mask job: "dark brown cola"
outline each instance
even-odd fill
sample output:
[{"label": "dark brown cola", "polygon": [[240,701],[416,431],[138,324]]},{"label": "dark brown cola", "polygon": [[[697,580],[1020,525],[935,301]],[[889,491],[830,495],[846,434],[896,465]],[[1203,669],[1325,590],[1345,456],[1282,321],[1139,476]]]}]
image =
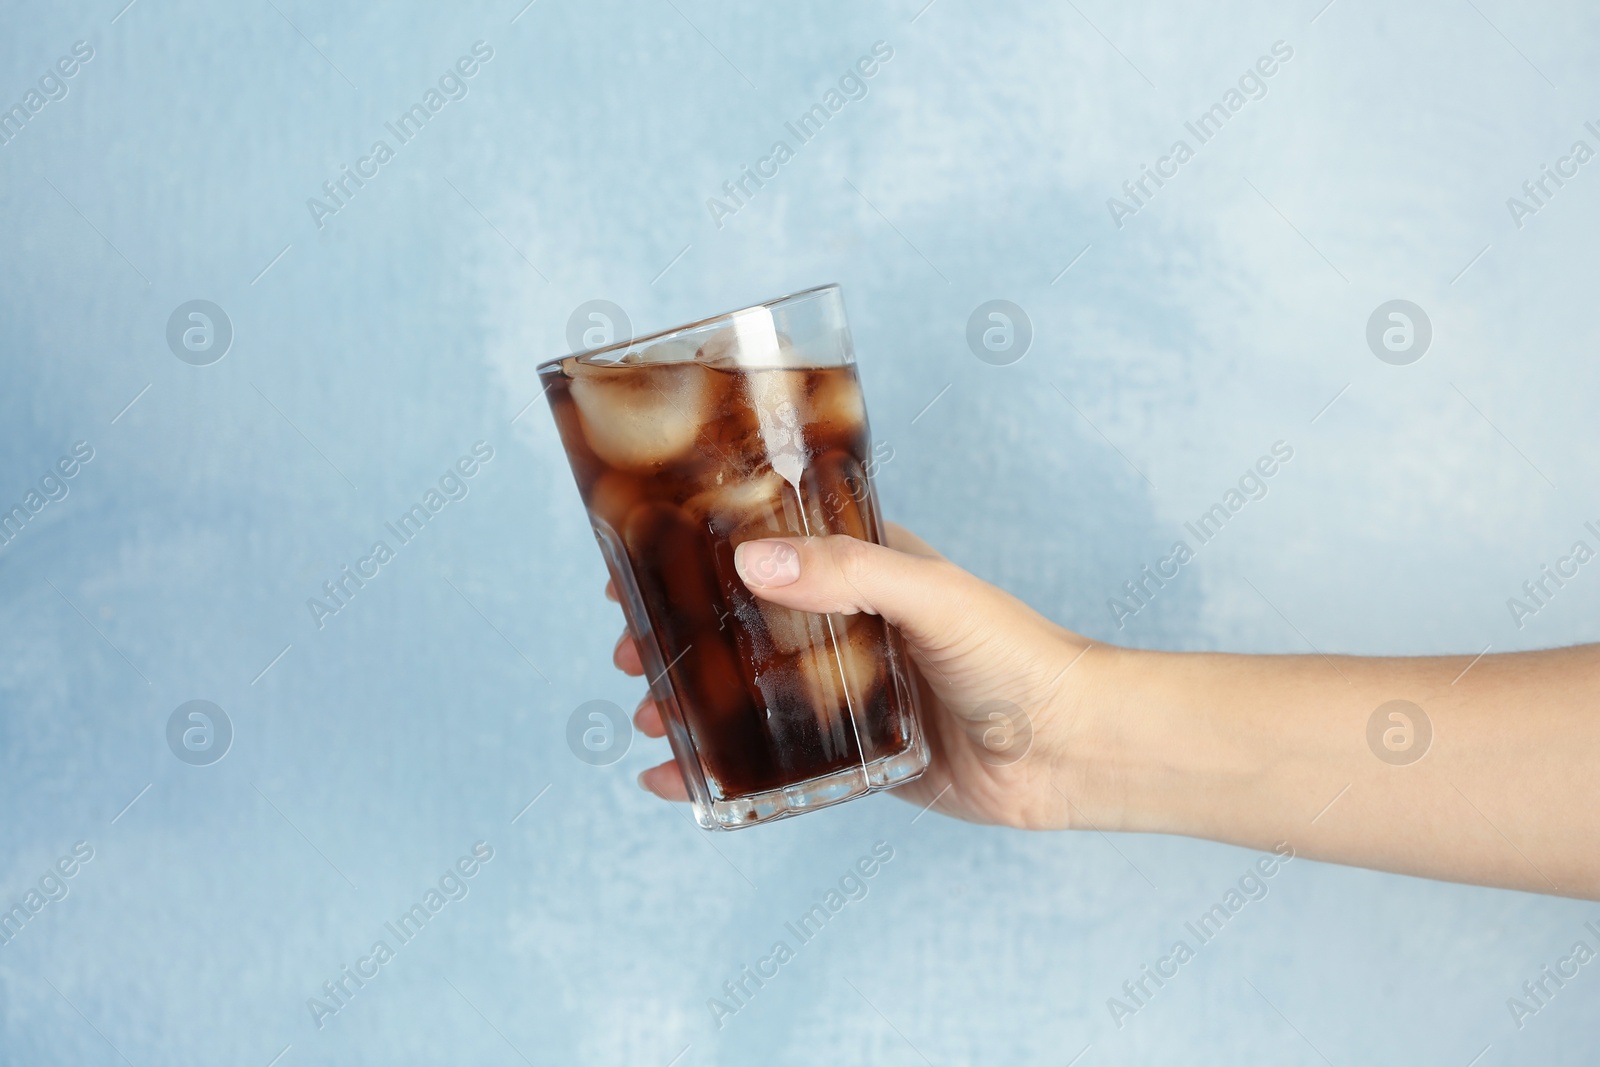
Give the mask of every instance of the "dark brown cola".
[{"label": "dark brown cola", "polygon": [[867,476],[874,460],[855,366],[752,368],[708,360],[705,346],[676,360],[601,363],[574,356],[541,370],[561,436],[665,716],[685,730],[713,792],[732,799],[767,793],[905,752],[913,741],[911,698],[892,663],[905,661],[897,636],[876,616],[810,615],[755,599],[735,572],[732,553],[744,541],[762,537],[844,535],[881,541],[879,513]]}]

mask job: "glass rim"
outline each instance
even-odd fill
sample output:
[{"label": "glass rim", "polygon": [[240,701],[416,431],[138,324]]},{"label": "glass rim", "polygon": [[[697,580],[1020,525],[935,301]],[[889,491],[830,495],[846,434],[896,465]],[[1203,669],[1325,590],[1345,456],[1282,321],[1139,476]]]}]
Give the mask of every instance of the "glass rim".
[{"label": "glass rim", "polygon": [[608,353],[624,351],[638,345],[659,340],[666,337],[713,324],[761,308],[771,309],[805,298],[831,291],[837,293],[843,292],[838,282],[830,282],[722,313],[716,314],[684,324],[640,335],[595,348],[567,354],[538,363],[535,367],[536,373],[557,367],[570,358],[587,358]]}]

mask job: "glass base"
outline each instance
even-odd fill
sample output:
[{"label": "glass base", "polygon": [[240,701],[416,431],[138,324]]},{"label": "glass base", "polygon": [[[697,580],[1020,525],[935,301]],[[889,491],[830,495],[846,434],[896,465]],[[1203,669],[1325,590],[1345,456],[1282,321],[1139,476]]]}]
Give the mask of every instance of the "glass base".
[{"label": "glass base", "polygon": [[920,738],[903,752],[783,788],[728,800],[711,800],[708,804],[694,803],[696,820],[704,829],[731,830],[765,823],[819,809],[913,781],[927,769],[928,753]]}]

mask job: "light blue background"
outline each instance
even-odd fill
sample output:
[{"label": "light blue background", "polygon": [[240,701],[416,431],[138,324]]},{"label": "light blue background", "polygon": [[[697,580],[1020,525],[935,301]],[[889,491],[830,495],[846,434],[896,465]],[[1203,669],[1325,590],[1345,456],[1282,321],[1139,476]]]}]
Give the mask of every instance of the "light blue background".
[{"label": "light blue background", "polygon": [[[13,901],[79,839],[96,856],[0,955],[0,1060],[71,1064],[598,1063],[1068,1063],[1335,1063],[1588,1063],[1600,998],[1593,966],[1518,1032],[1504,1001],[1578,939],[1597,906],[1297,862],[1120,1031],[1105,1004],[1246,870],[1250,853],[1183,839],[1009,832],[962,825],[883,796],[752,832],[712,837],[633,786],[665,748],[640,737],[614,767],[580,764],[563,741],[568,714],[590,698],[632,707],[642,688],[609,667],[619,617],[538,389],[533,364],[564,351],[567,317],[583,300],[615,300],[639,329],[661,327],[831,280],[844,284],[876,436],[895,447],[879,483],[887,510],[968,567],[1092,638],[1175,649],[1471,654],[1596,640],[1600,575],[1587,570],[1519,631],[1504,602],[1599,518],[1594,244],[1600,231],[1600,161],[1590,163],[1519,231],[1504,202],[1600,118],[1599,14],[1585,3],[1319,1],[1206,5],[829,3],[788,9],[709,2],[376,5],[339,11],[300,0],[230,6],[115,0],[3,12],[0,103],[8,106],[80,38],[96,55],[0,154],[0,505],[8,507],[80,438],[96,457],[0,557],[0,900]],[[1118,630],[1105,603],[1280,438],[1295,457],[1157,601]],[[470,888],[319,1031],[305,1004],[478,839],[496,851]],[[321,631],[305,604],[479,439],[496,458]],[[1104,204],[1279,39],[1295,56],[1141,212],[1116,228]],[[495,57],[320,231],[305,203],[480,38]],[[720,1031],[706,1003],[880,839],[895,859]],[[749,204],[718,229],[704,204],[881,39],[895,57]],[[202,769],[175,760],[163,733],[173,708],[197,697],[223,706],[237,731],[226,759]],[[1436,332],[1426,358],[1407,368],[1380,363],[1363,339],[1369,313],[1396,296],[1421,304]],[[1036,337],[1021,363],[993,368],[966,349],[967,315],[992,297],[1025,307]],[[237,334],[224,360],[194,368],[166,348],[168,314],[196,297],[225,307]]]}]

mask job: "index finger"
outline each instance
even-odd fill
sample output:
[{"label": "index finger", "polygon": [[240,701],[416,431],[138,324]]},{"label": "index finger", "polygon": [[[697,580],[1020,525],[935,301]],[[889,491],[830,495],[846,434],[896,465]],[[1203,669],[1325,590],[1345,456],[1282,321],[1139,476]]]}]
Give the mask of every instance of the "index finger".
[{"label": "index finger", "polygon": [[911,531],[896,523],[886,522],[884,526],[885,530],[885,542],[887,546],[898,551],[940,559],[944,558],[938,551]]}]

